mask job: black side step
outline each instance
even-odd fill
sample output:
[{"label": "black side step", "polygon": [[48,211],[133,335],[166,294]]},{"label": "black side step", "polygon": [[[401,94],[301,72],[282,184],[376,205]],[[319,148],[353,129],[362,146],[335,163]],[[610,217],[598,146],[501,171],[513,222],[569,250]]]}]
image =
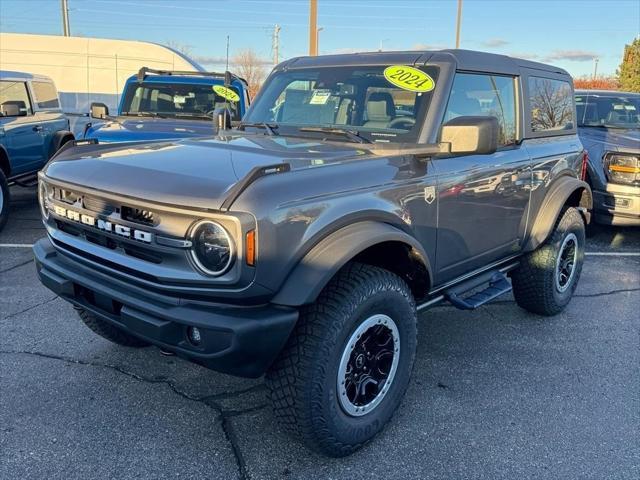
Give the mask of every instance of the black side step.
[{"label": "black side step", "polygon": [[30,173],[10,180],[10,182],[15,184],[21,187],[25,187],[26,188],[36,186],[38,185],[38,180],[37,173]]},{"label": "black side step", "polygon": [[[503,272],[493,270],[448,289],[444,292],[447,300],[457,308],[465,310],[469,310],[474,309],[498,297],[499,296],[512,290],[511,283]],[[463,294],[487,282],[490,284],[483,290],[479,291],[468,297],[462,298]]]}]

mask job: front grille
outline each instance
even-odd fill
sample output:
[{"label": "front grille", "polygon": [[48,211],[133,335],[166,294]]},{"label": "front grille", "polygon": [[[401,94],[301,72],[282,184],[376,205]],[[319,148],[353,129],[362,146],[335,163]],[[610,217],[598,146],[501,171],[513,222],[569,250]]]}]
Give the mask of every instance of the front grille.
[{"label": "front grille", "polygon": [[133,269],[123,265],[112,262],[79,249],[55,239],[51,240],[60,250],[69,252],[98,264],[127,274],[136,277],[157,283],[159,283],[158,279],[154,276],[138,270]]},{"label": "front grille", "polygon": [[76,237],[80,237],[93,244],[113,250],[120,248],[122,252],[127,255],[145,261],[156,264],[162,263],[162,257],[154,252],[125,242],[121,242],[116,239],[112,238],[107,235],[97,231],[89,231],[72,224],[56,220],[57,229],[65,233]]}]

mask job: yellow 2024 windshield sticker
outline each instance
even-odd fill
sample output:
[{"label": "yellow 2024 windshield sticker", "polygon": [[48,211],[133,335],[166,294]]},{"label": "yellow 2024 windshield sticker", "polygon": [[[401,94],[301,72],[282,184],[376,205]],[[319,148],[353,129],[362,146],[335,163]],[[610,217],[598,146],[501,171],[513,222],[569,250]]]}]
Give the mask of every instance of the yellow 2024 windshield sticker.
[{"label": "yellow 2024 windshield sticker", "polygon": [[407,91],[420,92],[428,92],[434,89],[435,85],[434,81],[429,75],[422,71],[412,67],[401,65],[393,65],[386,68],[383,73],[386,80],[398,87]]},{"label": "yellow 2024 windshield sticker", "polygon": [[221,97],[227,100],[234,102],[238,102],[240,99],[239,95],[231,89],[221,85],[216,85],[212,87],[212,88],[215,93]]}]

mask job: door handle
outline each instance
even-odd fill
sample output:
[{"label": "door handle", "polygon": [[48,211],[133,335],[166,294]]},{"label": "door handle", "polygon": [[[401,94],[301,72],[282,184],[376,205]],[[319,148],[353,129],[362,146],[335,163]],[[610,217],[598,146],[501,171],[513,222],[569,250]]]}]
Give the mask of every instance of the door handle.
[{"label": "door handle", "polygon": [[35,132],[41,132],[43,131],[43,127],[39,125],[35,126],[33,128],[34,133]]}]

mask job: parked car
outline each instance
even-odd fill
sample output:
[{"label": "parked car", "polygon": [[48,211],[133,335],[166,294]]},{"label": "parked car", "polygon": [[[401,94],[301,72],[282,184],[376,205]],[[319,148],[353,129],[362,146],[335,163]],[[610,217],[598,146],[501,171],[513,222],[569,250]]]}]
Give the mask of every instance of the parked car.
[{"label": "parked car", "polygon": [[24,186],[35,185],[37,181],[36,172],[42,168],[48,159],[66,143],[74,139],[69,127],[69,122],[62,112],[54,83],[47,76],[8,71],[0,71],[0,231],[4,227],[9,215],[10,193],[9,186],[13,183]]},{"label": "parked car", "polygon": [[623,226],[640,226],[640,93],[580,90],[575,92],[578,118],[578,132],[582,142],[589,154],[587,178],[593,191],[594,201],[594,221],[604,224]]},{"label": "parked car", "polygon": [[101,103],[93,103],[91,107],[91,115],[94,119],[107,121],[89,123],[84,132],[84,139],[97,139],[100,143],[123,142],[209,136],[214,134],[214,112],[227,110],[232,124],[240,121],[249,103],[248,89],[246,81],[232,74],[208,72],[166,71],[142,68],[137,75],[130,77],[125,84],[116,117],[110,117],[108,107]]},{"label": "parked car", "polygon": [[[90,145],[63,152],[40,175],[40,199],[48,236],[33,246],[41,282],[76,307],[81,320],[96,333],[118,344],[137,347],[153,344],[199,364],[234,375],[257,377],[264,374],[277,419],[310,447],[332,456],[347,455],[362,446],[384,427],[398,407],[409,382],[416,351],[417,313],[444,300],[461,309],[474,309],[512,289],[517,303],[533,313],[550,316],[560,312],[568,305],[580,277],[591,198],[590,186],[581,178],[586,156],[577,134],[572,78],[560,68],[505,56],[462,50],[391,52],[294,58],[275,67],[238,129],[220,132],[218,137],[129,145]],[[503,179],[505,186],[467,195],[463,190],[481,179]],[[397,117],[396,99],[414,106]]]}]

